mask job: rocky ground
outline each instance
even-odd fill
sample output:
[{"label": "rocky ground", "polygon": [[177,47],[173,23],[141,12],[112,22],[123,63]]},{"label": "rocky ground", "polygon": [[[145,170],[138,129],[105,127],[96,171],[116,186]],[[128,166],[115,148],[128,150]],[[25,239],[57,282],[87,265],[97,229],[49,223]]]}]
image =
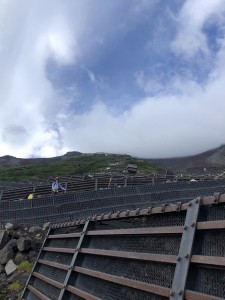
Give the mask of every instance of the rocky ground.
[{"label": "rocky ground", "polygon": [[41,247],[46,234],[49,224],[45,224],[42,228],[39,226],[34,226],[30,228],[27,228],[13,224],[7,223],[4,229],[0,230],[0,300],[17,300],[22,298],[20,296],[25,286],[27,280],[35,262],[38,254]]}]

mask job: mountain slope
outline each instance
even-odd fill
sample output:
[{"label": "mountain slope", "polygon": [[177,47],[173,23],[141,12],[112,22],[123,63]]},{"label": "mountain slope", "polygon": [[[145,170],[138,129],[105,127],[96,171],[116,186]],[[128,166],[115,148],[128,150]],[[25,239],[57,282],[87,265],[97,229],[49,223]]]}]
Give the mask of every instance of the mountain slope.
[{"label": "mountain slope", "polygon": [[210,169],[221,169],[225,168],[225,145],[221,145],[220,147],[213,149],[207,151],[193,156],[181,157],[176,158],[160,159],[150,159],[151,162],[153,162],[158,165],[172,170],[176,172],[180,171],[184,171],[186,172],[195,170],[201,172],[205,169],[203,168]]}]

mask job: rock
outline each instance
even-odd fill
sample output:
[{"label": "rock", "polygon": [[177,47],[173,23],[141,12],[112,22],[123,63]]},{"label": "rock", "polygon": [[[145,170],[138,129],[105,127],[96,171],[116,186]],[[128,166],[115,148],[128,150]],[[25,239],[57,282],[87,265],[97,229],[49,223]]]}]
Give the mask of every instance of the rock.
[{"label": "rock", "polygon": [[13,224],[11,223],[7,223],[5,226],[6,231],[7,230],[14,229],[15,228]]},{"label": "rock", "polygon": [[9,235],[8,231],[4,230],[0,230],[0,250],[6,245],[9,239]]},{"label": "rock", "polygon": [[25,272],[21,272],[23,273],[16,271],[11,275],[11,276],[7,278],[7,284],[10,284],[17,281],[20,282],[21,285],[25,285],[29,276],[29,273]]},{"label": "rock", "polygon": [[17,268],[17,267],[14,263],[12,259],[10,259],[6,265],[5,267],[5,271],[7,275],[9,275],[13,273]]},{"label": "rock", "polygon": [[14,257],[14,253],[12,247],[6,245],[1,251],[0,249],[0,264],[5,264],[11,259]]},{"label": "rock", "polygon": [[3,265],[0,265],[0,274],[3,274],[5,270]]},{"label": "rock", "polygon": [[[3,286],[7,286],[7,277],[5,273],[5,272],[1,274],[0,277],[0,281],[1,287]],[[1,289],[0,290],[1,292]]]},{"label": "rock", "polygon": [[38,234],[34,237],[38,240],[41,240],[42,239],[42,235],[40,234]]},{"label": "rock", "polygon": [[20,231],[14,231],[12,237],[12,238],[17,239],[19,239],[22,235],[23,237],[23,233]]},{"label": "rock", "polygon": [[41,231],[41,227],[39,226],[33,226],[29,229],[29,233],[34,233],[40,231]]},{"label": "rock", "polygon": [[33,263],[34,262],[36,261],[38,254],[38,252],[33,250],[31,250],[28,255],[28,257],[29,261]]},{"label": "rock", "polygon": [[18,251],[17,242],[17,240],[15,239],[11,239],[7,244],[7,246],[10,246],[13,250],[14,251]]},{"label": "rock", "polygon": [[14,263],[17,265],[18,265],[23,261],[27,259],[27,256],[24,254],[20,252],[18,252],[15,257],[14,259]]},{"label": "rock", "polygon": [[31,246],[31,239],[27,237],[22,237],[18,239],[17,242],[17,246],[19,251],[22,251],[29,250]]},{"label": "rock", "polygon": [[51,223],[49,222],[48,222],[44,224],[42,228],[43,232],[44,231],[49,228],[49,227]]},{"label": "rock", "polygon": [[35,240],[33,241],[32,241],[31,245],[31,249],[37,251],[39,251],[41,249],[42,243],[40,240]]}]

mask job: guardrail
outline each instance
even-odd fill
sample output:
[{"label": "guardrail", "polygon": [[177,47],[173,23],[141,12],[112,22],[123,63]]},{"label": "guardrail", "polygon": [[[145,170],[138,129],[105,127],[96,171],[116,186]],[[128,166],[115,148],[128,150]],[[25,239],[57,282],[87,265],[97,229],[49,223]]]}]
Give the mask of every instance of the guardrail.
[{"label": "guardrail", "polygon": [[225,194],[216,193],[214,196],[197,198],[187,203],[179,203],[171,205],[106,214],[65,223],[52,225],[44,242],[35,265],[22,295],[22,299],[91,299],[95,300],[103,299],[144,300],[149,299],[160,300],[164,299],[177,300],[185,299],[192,300],[217,300],[225,298]]}]

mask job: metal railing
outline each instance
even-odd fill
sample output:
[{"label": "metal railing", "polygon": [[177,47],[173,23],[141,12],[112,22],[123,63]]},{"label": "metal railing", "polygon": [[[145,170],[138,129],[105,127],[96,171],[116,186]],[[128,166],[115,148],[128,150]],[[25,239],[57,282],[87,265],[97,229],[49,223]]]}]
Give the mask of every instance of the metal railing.
[{"label": "metal railing", "polygon": [[160,300],[164,299],[177,300],[185,299],[192,300],[221,300],[225,298],[225,260],[224,256],[225,234],[225,194],[216,193],[212,196],[196,198],[189,202],[133,210],[100,215],[65,223],[52,225],[47,236],[22,296],[22,299],[101,299],[145,300],[149,299]]}]

